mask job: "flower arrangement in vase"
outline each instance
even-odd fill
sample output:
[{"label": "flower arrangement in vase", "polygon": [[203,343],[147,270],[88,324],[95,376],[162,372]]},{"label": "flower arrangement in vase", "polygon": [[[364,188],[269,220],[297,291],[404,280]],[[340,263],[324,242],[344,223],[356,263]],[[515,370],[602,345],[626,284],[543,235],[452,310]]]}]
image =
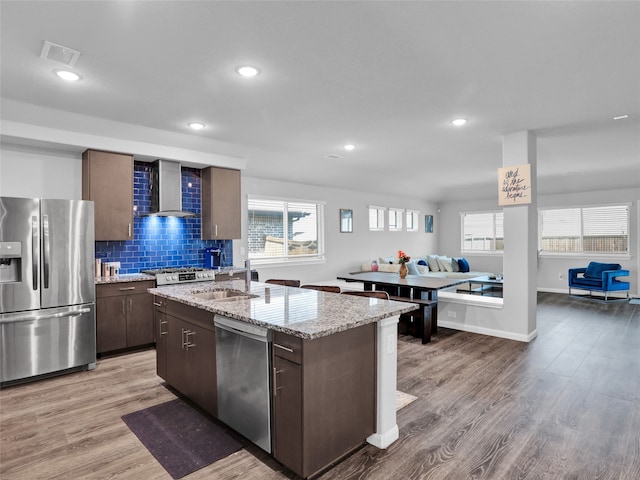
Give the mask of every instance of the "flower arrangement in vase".
[{"label": "flower arrangement in vase", "polygon": [[399,272],[400,278],[404,279],[406,276],[408,272],[406,265],[406,264],[410,259],[411,258],[407,255],[401,250],[399,250],[397,255],[400,266]]}]

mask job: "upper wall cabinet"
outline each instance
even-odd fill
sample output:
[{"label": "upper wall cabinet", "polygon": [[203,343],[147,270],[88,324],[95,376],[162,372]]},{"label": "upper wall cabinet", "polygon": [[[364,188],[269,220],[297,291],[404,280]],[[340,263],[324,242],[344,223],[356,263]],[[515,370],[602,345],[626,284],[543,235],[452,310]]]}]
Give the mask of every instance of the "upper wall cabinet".
[{"label": "upper wall cabinet", "polygon": [[82,199],[94,201],[95,223],[95,241],[120,240],[133,240],[133,194],[134,162],[132,155],[114,153],[92,150],[88,150],[83,153],[82,174]]},{"label": "upper wall cabinet", "polygon": [[202,239],[219,239],[228,240],[241,238],[241,179],[239,170],[215,167],[203,168],[201,177],[202,185],[201,189]]}]

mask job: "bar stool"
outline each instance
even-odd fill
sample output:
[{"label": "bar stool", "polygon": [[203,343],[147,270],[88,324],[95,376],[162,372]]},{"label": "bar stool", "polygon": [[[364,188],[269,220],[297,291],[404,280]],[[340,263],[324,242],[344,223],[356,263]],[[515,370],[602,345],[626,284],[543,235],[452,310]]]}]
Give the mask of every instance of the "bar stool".
[{"label": "bar stool", "polygon": [[341,293],[341,290],[339,286],[318,285],[314,285],[308,284],[307,285],[303,285],[299,288],[307,289],[310,289],[334,293]]},{"label": "bar stool", "polygon": [[348,295],[365,297],[369,297],[382,299],[389,300],[389,294],[384,291],[346,291],[341,293],[344,295]]},{"label": "bar stool", "polygon": [[300,287],[301,282],[299,280],[277,279],[269,279],[265,281],[265,283],[281,285],[291,287]]}]

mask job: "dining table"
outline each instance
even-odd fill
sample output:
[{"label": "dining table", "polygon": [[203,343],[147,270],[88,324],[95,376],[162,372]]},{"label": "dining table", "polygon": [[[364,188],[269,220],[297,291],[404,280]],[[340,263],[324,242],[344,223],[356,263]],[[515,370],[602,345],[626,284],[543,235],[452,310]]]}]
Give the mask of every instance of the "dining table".
[{"label": "dining table", "polygon": [[400,333],[407,333],[415,337],[421,338],[423,344],[431,342],[431,335],[437,333],[437,311],[438,291],[446,289],[469,282],[469,279],[459,278],[433,277],[426,277],[418,275],[407,275],[403,279],[397,273],[379,272],[354,272],[339,275],[337,279],[349,282],[359,282],[363,283],[365,291],[384,291],[388,293],[391,300],[415,303],[421,307],[417,310],[401,315],[398,327]]}]

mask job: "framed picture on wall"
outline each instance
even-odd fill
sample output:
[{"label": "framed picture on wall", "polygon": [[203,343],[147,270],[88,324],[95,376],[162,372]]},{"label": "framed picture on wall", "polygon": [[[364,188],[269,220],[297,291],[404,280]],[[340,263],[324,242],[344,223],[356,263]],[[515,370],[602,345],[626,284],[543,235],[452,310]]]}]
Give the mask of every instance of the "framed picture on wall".
[{"label": "framed picture on wall", "polygon": [[425,215],[425,233],[433,233],[433,216],[431,215]]},{"label": "framed picture on wall", "polygon": [[353,233],[353,211],[350,209],[340,209],[340,233]]}]

